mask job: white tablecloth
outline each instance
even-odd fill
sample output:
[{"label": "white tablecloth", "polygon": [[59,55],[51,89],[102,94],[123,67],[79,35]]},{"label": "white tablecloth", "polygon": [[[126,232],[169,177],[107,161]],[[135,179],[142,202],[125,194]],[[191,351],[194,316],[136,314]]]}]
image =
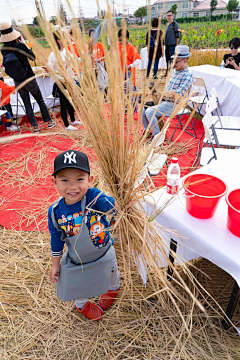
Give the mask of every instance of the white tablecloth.
[{"label": "white tablecloth", "polygon": [[[228,207],[224,198],[221,199],[216,212],[212,218],[204,220],[192,217],[186,210],[186,199],[182,196],[183,190],[179,195],[156,219],[158,223],[168,229],[174,229],[178,231],[182,238],[175,235],[171,237],[178,242],[178,246],[184,244],[186,254],[185,260],[189,260],[191,257],[189,250],[197,253],[196,257],[201,256],[206,258],[227,272],[240,284],[240,239],[231,233],[227,227],[227,221]],[[208,165],[192,173],[192,174],[199,173],[209,174],[218,177],[227,183],[229,191],[240,187],[240,172],[239,168],[240,150],[232,150],[232,155],[227,163],[223,163],[219,160],[213,161]],[[167,196],[166,192],[161,198],[164,190],[161,189],[146,197],[147,202],[143,203],[144,208],[148,214],[151,214],[155,205],[159,210]],[[180,251],[177,248],[177,253],[184,257],[184,251],[182,245]]]},{"label": "white tablecloth", "polygon": [[[37,82],[39,86],[44,100],[48,108],[48,109],[52,107],[54,102],[53,100],[50,100],[46,98],[51,95],[52,95],[52,90],[54,82],[50,77],[37,77]],[[17,102],[17,95],[12,93],[11,98],[11,104],[16,104]],[[25,113],[20,105],[18,107],[18,117],[22,117]],[[9,79],[5,79],[5,83],[6,83],[10,86],[11,86],[15,85],[13,80],[14,79],[10,78]],[[35,113],[40,111],[39,107],[37,103],[35,103],[34,106],[34,111]],[[12,106],[13,114],[15,118],[16,115],[17,108],[16,106]],[[58,98],[55,102],[55,106],[59,104],[59,101]],[[30,95],[31,99],[35,99],[31,96]],[[18,93],[18,97],[20,98],[20,96]]]},{"label": "white tablecloth", "polygon": [[[145,48],[141,49],[140,54],[142,61],[141,65],[139,65],[139,68],[140,70],[145,69],[147,68],[148,60],[148,51],[146,46]],[[167,64],[166,66],[165,51],[165,46],[164,48],[164,57],[161,57],[159,61],[159,68],[166,68]]]},{"label": "white tablecloth", "polygon": [[195,77],[199,77],[204,79],[209,95],[210,95],[211,90],[214,86],[216,88],[221,107],[224,115],[229,116],[240,116],[239,96],[240,94],[240,71],[229,69],[220,70],[220,68],[215,66],[209,65],[203,65],[199,66],[190,67]]}]

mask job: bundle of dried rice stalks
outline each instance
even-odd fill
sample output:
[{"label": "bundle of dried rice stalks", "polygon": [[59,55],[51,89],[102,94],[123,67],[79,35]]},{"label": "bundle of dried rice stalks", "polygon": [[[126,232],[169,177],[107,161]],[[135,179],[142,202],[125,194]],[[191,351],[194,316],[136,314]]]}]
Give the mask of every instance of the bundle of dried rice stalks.
[{"label": "bundle of dried rice stalks", "polygon": [[[141,173],[147,158],[155,143],[153,142],[144,153],[141,150],[146,138],[140,137],[141,127],[141,116],[144,104],[148,99],[150,95],[145,96],[144,89],[141,100],[139,121],[135,121],[133,117],[134,109],[140,98],[133,91],[133,84],[127,82],[125,69],[126,57],[126,38],[122,36],[123,54],[123,68],[121,64],[117,38],[117,25],[112,19],[110,8],[106,15],[109,37],[111,45],[109,50],[106,43],[106,29],[102,26],[102,39],[105,52],[105,63],[109,79],[108,96],[108,101],[106,105],[103,93],[99,87],[96,75],[96,68],[93,58],[91,42],[87,41],[85,34],[81,32],[78,25],[73,26],[73,40],[68,32],[63,32],[60,19],[58,19],[60,26],[57,36],[62,42],[67,55],[66,62],[67,68],[60,55],[58,47],[54,39],[50,25],[46,20],[42,19],[41,25],[49,44],[57,59],[57,74],[49,68],[50,73],[59,87],[73,105],[88,134],[97,157],[102,176],[104,180],[104,189],[107,193],[115,198],[119,208],[115,229],[122,252],[125,275],[128,279],[124,290],[132,293],[134,288],[131,268],[135,262],[136,272],[139,268],[148,275],[152,291],[161,297],[161,290],[166,291],[181,317],[184,324],[188,327],[173,295],[179,297],[177,287],[166,279],[166,272],[161,269],[162,257],[169,262],[168,257],[168,246],[160,229],[155,226],[154,222],[150,222],[138,198],[138,191],[135,187],[136,181]],[[176,270],[174,279],[196,302],[203,312],[203,308]],[[186,105],[188,98],[186,97],[180,100],[162,130],[163,132],[178,111]],[[132,199],[136,199],[136,205],[130,211],[126,211],[126,206]],[[75,51],[72,45],[72,39],[76,45],[77,51],[81,56],[81,62],[75,55]],[[182,265],[185,272],[194,283],[194,278],[186,266]],[[80,88],[76,83],[72,75],[72,70],[77,78]],[[123,35],[126,30],[126,23],[123,21]],[[69,45],[73,55],[67,50]],[[163,93],[158,101],[162,101]],[[48,60],[43,56],[46,64]],[[39,57],[42,52],[39,48]],[[127,117],[124,116],[127,108]],[[132,295],[132,307],[134,299]]]}]

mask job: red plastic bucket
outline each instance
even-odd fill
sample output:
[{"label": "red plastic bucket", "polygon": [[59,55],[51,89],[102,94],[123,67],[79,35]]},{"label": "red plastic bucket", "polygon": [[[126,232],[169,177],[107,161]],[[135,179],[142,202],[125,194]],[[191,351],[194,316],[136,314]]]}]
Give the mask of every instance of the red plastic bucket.
[{"label": "red plastic bucket", "polygon": [[227,226],[230,231],[235,235],[239,237],[240,237],[240,189],[237,189],[232,191],[226,195],[226,201],[228,205],[228,215]]},{"label": "red plastic bucket", "polygon": [[183,184],[185,188],[186,206],[188,213],[197,218],[204,219],[210,218],[214,215],[220,200],[227,192],[227,185],[223,181],[216,177],[210,175],[202,174],[195,174],[191,175],[184,179]]}]

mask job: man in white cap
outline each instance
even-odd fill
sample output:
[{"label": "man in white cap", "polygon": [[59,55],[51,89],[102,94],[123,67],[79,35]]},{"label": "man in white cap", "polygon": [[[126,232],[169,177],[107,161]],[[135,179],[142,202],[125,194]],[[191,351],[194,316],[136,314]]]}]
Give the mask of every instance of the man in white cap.
[{"label": "man in white cap", "polygon": [[[34,60],[35,56],[31,49],[27,46],[21,34],[17,31],[8,23],[1,23],[0,28],[1,34],[0,39],[0,43],[4,43],[1,50],[3,57],[3,64],[5,68],[5,72],[11,77],[12,77],[15,83],[15,87],[19,86],[23,82],[28,79],[35,76],[35,75],[27,59]],[[29,82],[20,89],[18,91],[23,101],[28,119],[35,133],[39,132],[39,127],[30,102],[30,93],[35,98],[40,108],[44,122],[48,122],[48,128],[52,128],[57,124],[52,121],[38,85],[36,79]]]},{"label": "man in white cap", "polygon": [[166,90],[163,95],[163,101],[159,104],[155,106],[148,108],[147,110],[143,109],[142,120],[144,126],[145,132],[147,129],[150,138],[153,134],[153,137],[160,133],[157,116],[169,117],[174,109],[177,100],[185,95],[189,90],[193,83],[194,78],[192,72],[188,66],[188,59],[191,55],[189,52],[189,47],[185,45],[176,46],[175,55],[177,52],[177,56],[174,70],[173,70],[169,81],[167,85]]}]

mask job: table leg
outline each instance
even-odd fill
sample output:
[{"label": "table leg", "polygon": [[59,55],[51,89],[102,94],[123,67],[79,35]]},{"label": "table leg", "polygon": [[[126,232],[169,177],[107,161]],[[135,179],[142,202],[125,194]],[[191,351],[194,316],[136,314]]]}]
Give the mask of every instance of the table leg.
[{"label": "table leg", "polygon": [[225,330],[227,330],[230,326],[231,325],[229,319],[231,320],[235,310],[237,304],[240,296],[240,288],[237,282],[235,280],[235,282],[231,296],[226,310],[226,314],[223,321],[222,320],[222,325]]},{"label": "table leg", "polygon": [[[173,266],[174,266],[175,262],[175,256],[177,249],[177,241],[176,241],[171,238],[170,244],[169,259]],[[170,266],[168,266],[167,279],[170,280],[171,280],[174,270],[173,269],[171,266]]]}]

